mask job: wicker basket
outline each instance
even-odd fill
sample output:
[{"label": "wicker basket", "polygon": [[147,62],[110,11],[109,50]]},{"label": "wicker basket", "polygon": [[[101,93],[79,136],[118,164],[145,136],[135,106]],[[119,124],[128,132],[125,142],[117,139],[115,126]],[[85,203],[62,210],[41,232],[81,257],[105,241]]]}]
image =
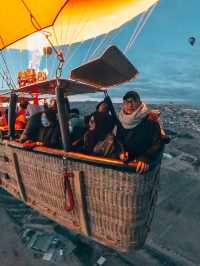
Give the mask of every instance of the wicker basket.
[{"label": "wicker basket", "polygon": [[7,167],[0,165],[8,175],[9,177],[6,181],[0,177],[1,181],[1,186],[14,195],[20,198],[43,214],[63,225],[71,229],[81,233],[107,246],[126,252],[133,248],[137,249],[143,246],[149,232],[157,198],[158,190],[160,162],[151,170],[143,175],[136,174],[133,167],[123,165],[119,162],[109,164],[109,160],[98,159],[92,156],[87,156],[83,159],[79,155],[65,154],[65,158],[63,158],[63,152],[56,152],[46,148],[37,148],[33,151],[27,151],[18,146],[1,144],[0,151],[8,159]]}]

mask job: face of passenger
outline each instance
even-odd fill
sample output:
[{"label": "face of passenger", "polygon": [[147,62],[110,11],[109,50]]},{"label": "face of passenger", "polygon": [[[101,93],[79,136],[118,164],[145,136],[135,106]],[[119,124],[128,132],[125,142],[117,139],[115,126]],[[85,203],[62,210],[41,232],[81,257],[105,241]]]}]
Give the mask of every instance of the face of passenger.
[{"label": "face of passenger", "polygon": [[107,112],[108,110],[108,105],[107,104],[103,102],[103,104],[102,102],[98,108],[98,111],[101,112]]},{"label": "face of passenger", "polygon": [[95,120],[93,116],[91,116],[91,118],[89,120],[89,130],[94,130],[96,126]]},{"label": "face of passenger", "polygon": [[50,105],[49,105],[51,109],[56,110],[57,110],[57,104],[55,99],[53,99],[50,101]]},{"label": "face of passenger", "polygon": [[49,127],[50,126],[50,122],[47,117],[46,113],[42,113],[41,118],[41,122],[44,127]]},{"label": "face of passenger", "polygon": [[134,101],[132,98],[129,98],[123,101],[123,110],[125,114],[131,114],[140,106],[141,102]]}]

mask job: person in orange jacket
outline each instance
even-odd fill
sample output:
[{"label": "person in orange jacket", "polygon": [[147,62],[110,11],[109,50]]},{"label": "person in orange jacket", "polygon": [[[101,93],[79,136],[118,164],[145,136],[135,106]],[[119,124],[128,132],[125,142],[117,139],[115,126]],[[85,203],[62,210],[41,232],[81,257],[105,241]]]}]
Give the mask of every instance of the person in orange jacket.
[{"label": "person in orange jacket", "polygon": [[24,129],[26,125],[26,109],[28,105],[28,102],[24,101],[26,102],[21,102],[19,106],[19,110],[16,115],[15,125],[15,129],[18,130]]},{"label": "person in orange jacket", "polygon": [[8,128],[8,109],[4,109],[6,110],[1,111],[0,118],[0,127],[3,128]]}]

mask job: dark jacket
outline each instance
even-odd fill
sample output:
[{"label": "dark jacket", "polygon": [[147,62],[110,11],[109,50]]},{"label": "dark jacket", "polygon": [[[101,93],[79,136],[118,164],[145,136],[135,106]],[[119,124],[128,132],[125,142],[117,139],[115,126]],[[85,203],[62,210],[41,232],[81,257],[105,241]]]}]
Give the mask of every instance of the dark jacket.
[{"label": "dark jacket", "polygon": [[118,140],[122,143],[123,143],[125,151],[129,152],[129,158],[130,160],[137,159],[149,162],[155,159],[158,154],[162,148],[160,127],[158,122],[153,120],[148,116],[143,119],[141,123],[134,128],[132,129],[126,129],[124,128],[120,125],[117,126],[117,131],[116,136]]},{"label": "dark jacket", "polygon": [[114,122],[111,116],[107,113],[100,112],[96,111],[90,116],[92,117],[93,115],[95,123],[95,128],[92,130],[88,129],[76,145],[73,146],[73,150],[88,153],[93,153],[93,150],[97,142],[101,141],[106,137],[109,132],[111,132],[114,126]]},{"label": "dark jacket", "polygon": [[46,113],[50,122],[50,126],[46,127],[43,126],[41,122],[41,116],[42,112],[36,114],[30,117],[30,118],[23,133],[23,134],[27,135],[28,139],[35,141],[39,141],[43,142],[45,146],[55,148],[62,148],[62,143],[60,129],[58,121],[56,115],[53,110],[48,110]]}]

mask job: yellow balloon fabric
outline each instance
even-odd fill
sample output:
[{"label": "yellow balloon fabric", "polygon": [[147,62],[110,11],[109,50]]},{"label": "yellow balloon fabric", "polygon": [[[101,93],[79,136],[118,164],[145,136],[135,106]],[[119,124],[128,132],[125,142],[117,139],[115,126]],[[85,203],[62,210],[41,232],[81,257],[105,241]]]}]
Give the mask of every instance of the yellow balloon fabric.
[{"label": "yellow balloon fabric", "polygon": [[56,17],[62,8],[66,4],[66,0],[50,0],[52,1],[44,0],[7,0],[1,1],[0,16],[0,49],[4,48],[22,38],[26,37],[32,33],[38,31],[34,27],[31,21],[31,17],[30,12],[26,9],[30,9],[32,16],[38,21],[34,24],[39,24],[38,27],[44,28],[50,26],[54,21]]},{"label": "yellow balloon fabric", "polygon": [[[2,49],[32,33],[37,31],[32,24],[30,14],[27,9],[31,11],[33,17],[36,21],[32,20],[38,29],[46,29],[50,38],[54,45],[73,44],[71,43],[82,42],[88,39],[96,37],[100,35],[105,34],[119,27],[141,13],[147,10],[159,0],[77,0],[70,0],[66,1],[60,0],[25,0],[21,1],[17,0],[8,0],[1,3],[0,18],[0,48]],[[22,40],[14,45],[15,48],[27,49],[27,40]]]}]

